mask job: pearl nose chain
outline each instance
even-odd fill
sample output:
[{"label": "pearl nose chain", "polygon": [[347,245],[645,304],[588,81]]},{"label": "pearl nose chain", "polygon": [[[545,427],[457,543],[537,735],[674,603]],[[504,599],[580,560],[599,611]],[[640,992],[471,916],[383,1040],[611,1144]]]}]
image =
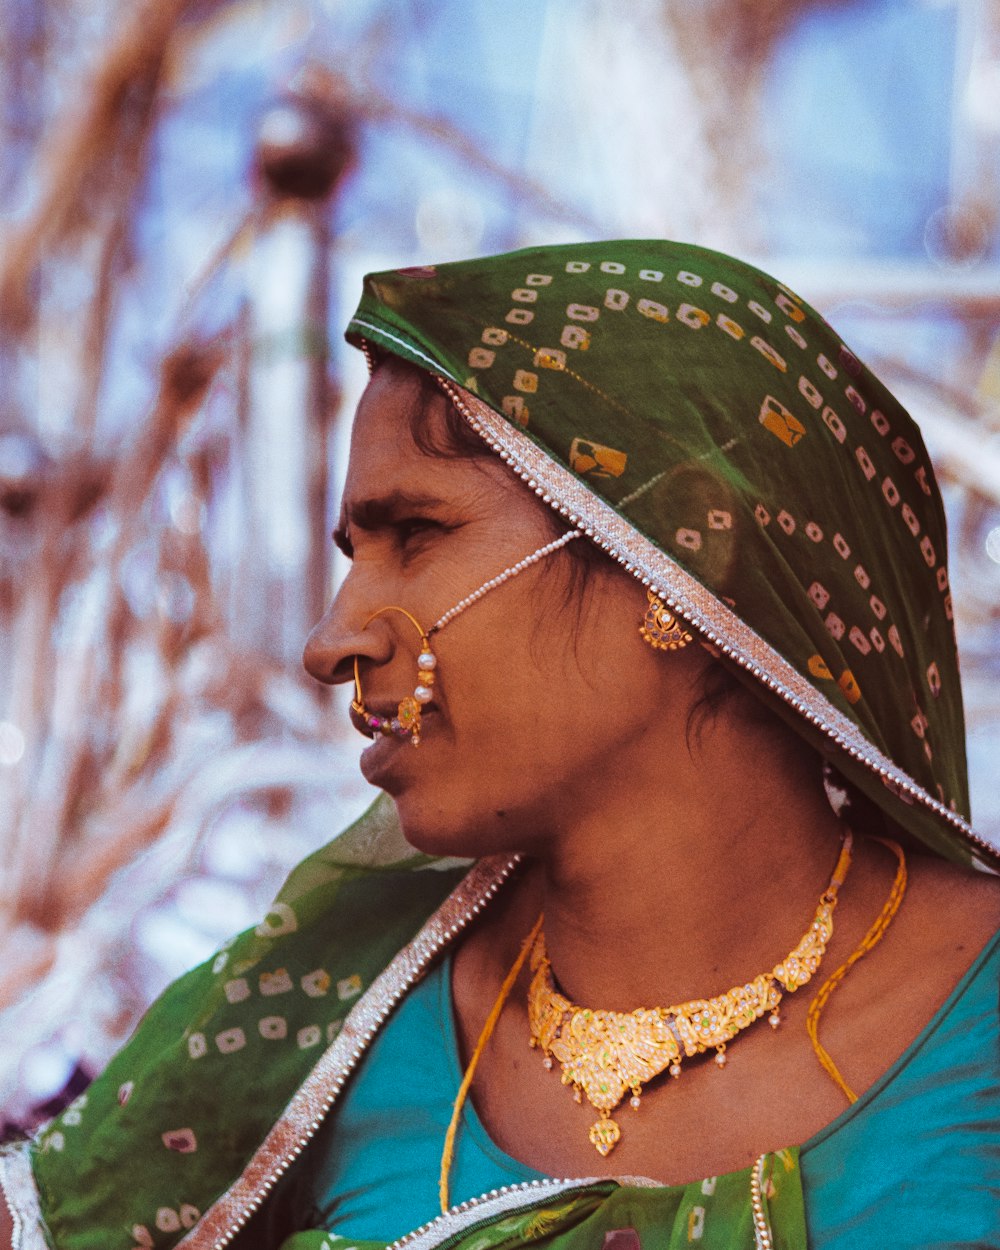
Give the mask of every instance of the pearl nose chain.
[{"label": "pearl nose chain", "polygon": [[370,713],[364,705],[358,655],[354,655],[354,672],[355,694],[351,707],[373,733],[385,736],[408,737],[414,746],[419,746],[421,739],[421,715],[423,707],[433,699],[433,687],[437,674],[437,660],[429,639],[485,595],[581,535],[579,530],[571,530],[536,550],[486,582],[447,611],[426,631],[408,610],[397,605],[388,605],[375,611],[365,622],[365,627],[382,614],[393,612],[401,614],[413,625],[420,637],[417,683],[413,691],[398,702],[396,716],[382,716]]}]

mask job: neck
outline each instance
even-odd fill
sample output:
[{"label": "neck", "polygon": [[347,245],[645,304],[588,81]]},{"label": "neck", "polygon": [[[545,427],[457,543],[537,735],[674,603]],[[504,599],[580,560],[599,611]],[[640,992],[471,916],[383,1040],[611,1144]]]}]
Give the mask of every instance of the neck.
[{"label": "neck", "polygon": [[572,836],[554,837],[538,868],[548,950],[560,989],[578,1003],[615,1010],[672,1003],[719,993],[774,966],[794,947],[809,926],[839,855],[842,827],[826,801],[819,779],[819,762],[812,754],[786,769],[771,766],[765,772],[741,751],[708,765],[700,758],[671,777],[670,793],[637,794],[635,775],[606,794],[600,810],[572,813]]}]

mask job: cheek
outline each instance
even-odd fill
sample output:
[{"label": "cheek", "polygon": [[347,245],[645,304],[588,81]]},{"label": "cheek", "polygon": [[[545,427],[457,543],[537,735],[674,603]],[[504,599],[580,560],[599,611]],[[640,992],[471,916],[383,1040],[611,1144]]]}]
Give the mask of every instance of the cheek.
[{"label": "cheek", "polygon": [[608,604],[591,603],[581,614],[575,604],[554,600],[541,616],[530,599],[521,599],[500,642],[485,645],[479,652],[464,657],[449,691],[449,707],[455,711],[456,745],[477,747],[507,776],[527,769],[522,785],[529,787],[541,760],[571,768],[574,757],[591,766],[594,753],[605,751],[624,735],[637,717],[641,720],[655,704],[657,665],[638,635],[638,618],[620,598]]},{"label": "cheek", "polygon": [[[656,683],[640,674],[646,648],[628,634],[619,647],[596,655],[585,652],[587,640],[556,632],[545,624],[532,631],[512,630],[506,635],[510,653],[500,646],[441,651],[441,682],[449,680],[447,726],[442,726],[442,739],[422,755],[419,780],[396,796],[404,831],[411,844],[428,853],[474,856],[518,850],[537,851],[555,834],[564,809],[574,794],[592,795],[596,779],[621,772],[649,720],[635,702]],[[569,619],[563,612],[552,619],[563,622]]]}]

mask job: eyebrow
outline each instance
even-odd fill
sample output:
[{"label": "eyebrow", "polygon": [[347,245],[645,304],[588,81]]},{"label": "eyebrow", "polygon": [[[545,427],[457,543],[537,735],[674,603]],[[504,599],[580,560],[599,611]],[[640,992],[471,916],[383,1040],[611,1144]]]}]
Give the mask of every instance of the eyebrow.
[{"label": "eyebrow", "polygon": [[353,545],[350,538],[350,528],[354,527],[366,531],[376,531],[390,526],[401,518],[416,512],[425,512],[440,507],[442,501],[439,496],[401,491],[393,491],[384,495],[361,500],[346,504],[341,513],[341,519],[332,536],[335,545],[348,557],[353,556]]}]

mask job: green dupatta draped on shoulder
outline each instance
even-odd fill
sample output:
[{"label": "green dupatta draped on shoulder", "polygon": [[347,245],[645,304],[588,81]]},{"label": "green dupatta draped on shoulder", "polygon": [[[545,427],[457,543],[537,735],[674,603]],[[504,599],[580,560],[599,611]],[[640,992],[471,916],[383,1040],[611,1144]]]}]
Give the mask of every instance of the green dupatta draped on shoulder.
[{"label": "green dupatta draped on shoulder", "polygon": [[[30,1148],[0,1157],[0,1177],[25,1226],[18,1250],[205,1250],[237,1244],[241,1250],[279,1250],[255,1234],[253,1217],[315,1132],[371,1038],[399,998],[514,871],[515,861],[484,861],[472,868],[430,860],[405,848],[389,801],[381,800],[349,830],[296,869],[263,922],[225,946],[215,958],[175,983],[150,1010],[134,1036],[85,1094],[42,1130]],[[407,1250],[500,1250],[524,1245],[559,1250],[657,1250],[694,1244],[709,1250],[754,1245],[753,1187],[759,1190],[759,1216],[777,1250],[804,1250],[805,1224],[797,1151],[789,1148],[761,1160],[757,1182],[751,1169],[679,1186],[596,1179],[536,1182],[459,1206],[405,1240]],[[280,1250],[348,1250],[337,1235],[308,1229],[286,1238]],[[360,1250],[382,1250],[386,1243],[353,1243]]]},{"label": "green dupatta draped on shoulder", "polygon": [[[28,1220],[41,1217],[51,1244],[62,1250],[107,1250],[174,1246],[190,1235],[194,1244],[209,1244],[241,1224],[312,1133],[366,1037],[387,1014],[392,995],[378,979],[469,870],[419,855],[402,840],[392,803],[382,798],[356,824],[296,868],[263,921],[222,948],[214,958],[176,981],[150,1009],[132,1038],[82,1096],[40,1132],[31,1147],[31,1178],[25,1173],[23,1152],[0,1159],[5,1186],[21,1203]],[[406,973],[428,954],[417,949],[393,980],[392,991],[403,993]],[[209,1242],[203,1242],[202,1216],[217,1203]],[[424,941],[428,947],[441,940],[440,924]],[[33,1250],[46,1244],[39,1237],[25,1242]],[[238,1180],[253,1157],[252,1174]]]}]

